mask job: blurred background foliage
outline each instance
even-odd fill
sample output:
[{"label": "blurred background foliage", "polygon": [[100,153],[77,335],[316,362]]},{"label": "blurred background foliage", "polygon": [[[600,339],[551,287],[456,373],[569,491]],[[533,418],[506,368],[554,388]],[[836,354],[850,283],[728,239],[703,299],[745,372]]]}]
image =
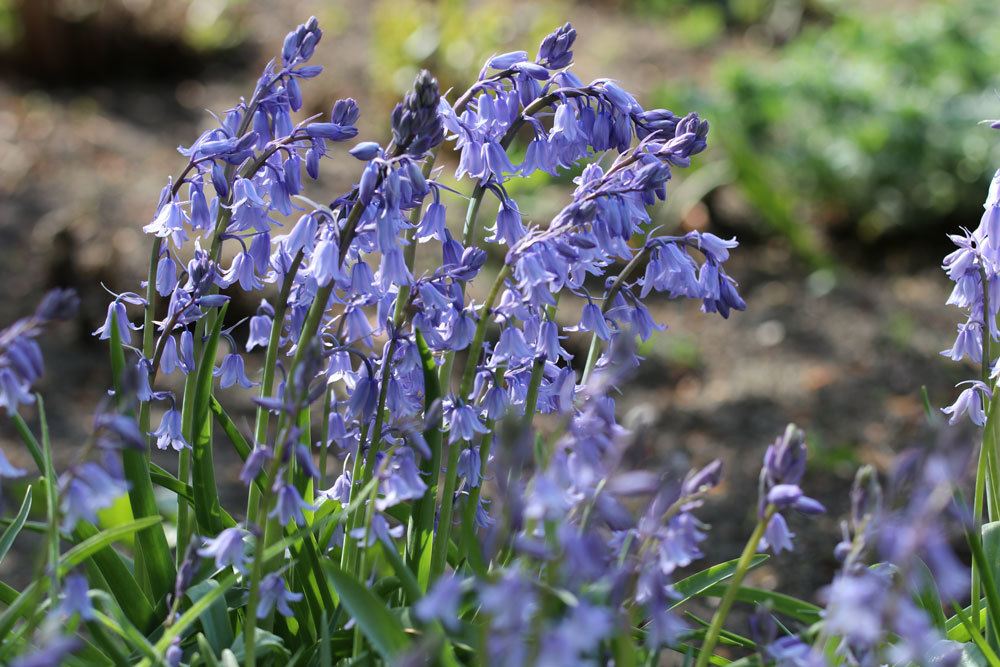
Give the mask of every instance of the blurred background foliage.
[{"label": "blurred background foliage", "polygon": [[[372,0],[360,3],[305,3],[319,15],[328,33],[355,29],[351,14],[363,7],[369,17],[363,78],[368,101],[387,108],[420,67],[431,67],[447,90],[475,78],[484,55],[536,42],[553,26],[583,11],[645,26],[644,40],[661,41],[677,60],[659,63],[646,85],[654,94],[647,101],[681,111],[696,108],[714,123],[713,151],[668,214],[696,225],[708,220],[785,240],[810,266],[829,264],[839,255],[838,240],[862,248],[891,239],[919,240],[973,220],[993,164],[1000,162],[998,148],[977,121],[1000,114],[1000,4],[993,0],[860,2],[825,0],[606,0],[512,3],[508,0]],[[116,78],[195,78],[206,63],[239,64],[252,49],[262,8],[252,0],[0,0],[0,61],[9,75],[72,84]],[[597,46],[611,54],[651,46],[623,33],[615,44]],[[602,61],[592,40],[577,60]]]},{"label": "blurred background foliage", "polygon": [[802,254],[817,260],[831,236],[849,237],[867,244],[903,234],[918,237],[974,221],[986,186],[1000,155],[988,129],[975,124],[1000,112],[997,88],[1000,81],[1000,5],[989,0],[962,2],[920,3],[919,11],[905,4],[883,13],[861,5],[842,7],[803,24],[801,31],[779,47],[760,52],[723,54],[701,85],[665,87],[658,101],[700,109],[716,123],[717,157],[729,161],[739,189],[772,230],[786,236]]}]

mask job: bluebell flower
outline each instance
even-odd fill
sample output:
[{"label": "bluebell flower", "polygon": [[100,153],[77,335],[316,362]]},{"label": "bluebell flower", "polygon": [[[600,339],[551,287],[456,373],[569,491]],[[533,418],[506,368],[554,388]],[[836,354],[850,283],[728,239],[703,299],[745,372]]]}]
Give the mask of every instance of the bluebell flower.
[{"label": "bluebell flower", "polygon": [[474,488],[480,486],[481,476],[481,459],[478,447],[468,447],[463,449],[459,456],[457,469],[459,477],[465,480],[466,484],[470,487]]},{"label": "bluebell flower", "polygon": [[511,246],[515,245],[527,233],[522,221],[521,215],[517,203],[512,199],[506,198],[501,201],[501,205],[498,211],[492,237],[487,239],[487,241],[501,242]]},{"label": "bluebell flower", "polygon": [[249,332],[246,344],[246,351],[250,351],[256,347],[266,348],[268,346],[273,324],[273,308],[263,299],[261,305],[255,315],[251,317],[249,324]]},{"label": "bluebell flower", "polygon": [[419,156],[440,143],[444,135],[444,130],[438,112],[440,96],[437,80],[425,70],[418,73],[411,91],[407,93],[402,102],[396,106],[391,115],[391,121],[394,147],[399,152]]},{"label": "bluebell flower", "polygon": [[245,461],[240,473],[240,479],[245,485],[249,486],[263,470],[265,465],[273,458],[273,452],[269,447],[258,445],[253,448]]},{"label": "bluebell flower", "polygon": [[128,485],[121,475],[121,471],[107,468],[95,462],[85,462],[69,470],[60,477],[59,486],[64,530],[72,531],[80,519],[84,519],[92,523],[97,523],[97,512],[109,507],[128,490]]},{"label": "bluebell flower", "polygon": [[437,579],[426,593],[414,606],[414,613],[417,618],[424,623],[439,622],[447,629],[454,631],[459,628],[459,607],[462,596],[462,587],[461,582],[456,576],[446,575]]},{"label": "bluebell flower", "polygon": [[275,507],[269,512],[269,517],[277,517],[282,525],[286,526],[293,521],[299,526],[305,525],[305,518],[303,511],[314,511],[317,507],[304,501],[295,486],[283,482],[279,479],[275,481],[274,489],[277,493]]},{"label": "bluebell flower", "polygon": [[262,288],[263,284],[257,276],[255,270],[253,258],[246,252],[240,252],[234,258],[229,268],[222,273],[220,280],[220,286],[227,287],[238,282],[241,289],[248,292],[252,292]]},{"label": "bluebell flower", "polygon": [[770,519],[766,527],[764,536],[757,550],[761,551],[771,548],[776,555],[784,551],[792,551],[794,547],[792,540],[795,534],[790,531],[784,518],[780,513],[775,513]]},{"label": "bluebell flower", "polygon": [[188,330],[183,330],[180,336],[178,350],[178,362],[179,366],[184,373],[190,373],[195,367],[194,357],[193,334]]},{"label": "bluebell flower", "polygon": [[157,266],[156,289],[161,296],[167,296],[174,290],[177,284],[176,262],[167,254],[160,258]]},{"label": "bluebell flower", "polygon": [[148,434],[156,438],[156,444],[159,449],[163,450],[171,448],[178,452],[190,446],[182,434],[182,420],[181,413],[173,405],[163,413],[159,427],[154,431]]},{"label": "bluebell flower", "polygon": [[984,400],[988,401],[992,399],[992,392],[984,382],[977,380],[963,382],[956,386],[969,385],[959,395],[955,402],[950,406],[941,409],[943,413],[950,415],[949,423],[953,425],[957,423],[963,415],[968,414],[970,421],[977,426],[985,426],[986,416],[983,406]]},{"label": "bluebell flower", "polygon": [[352,477],[351,470],[345,466],[345,468],[335,481],[332,487],[322,492],[322,496],[338,502],[345,506],[349,504],[352,486]]},{"label": "bluebell flower", "polygon": [[67,576],[63,581],[63,588],[59,607],[59,611],[67,617],[71,617],[77,613],[82,620],[89,621],[95,619],[94,609],[89,596],[89,585],[86,578],[80,574],[75,573]]},{"label": "bluebell flower", "polygon": [[781,510],[792,509],[806,515],[822,514],[826,510],[821,503],[805,495],[799,485],[805,472],[807,451],[804,433],[791,423],[782,435],[766,450],[760,475],[758,507],[758,514],[761,519],[765,519],[769,510],[772,514],[768,520],[759,549],[772,548],[776,554],[793,548],[792,539],[794,535],[789,529]]},{"label": "bluebell flower", "polygon": [[365,141],[357,144],[349,150],[349,154],[358,159],[367,162],[382,154],[382,148],[377,142],[371,141]]},{"label": "bluebell flower", "polygon": [[102,412],[95,415],[93,429],[97,439],[97,445],[103,449],[118,449],[129,448],[145,450],[146,440],[134,418],[126,415],[114,413]]},{"label": "bluebell flower", "polygon": [[[212,228],[212,218],[209,207],[203,191],[203,187],[201,181],[192,181],[190,188],[190,224],[193,230],[207,231]],[[219,194],[224,197],[224,192]]]},{"label": "bluebell flower", "polygon": [[471,441],[479,434],[487,433],[485,426],[481,421],[478,412],[473,406],[454,400],[445,408],[445,417],[449,432],[449,443],[456,443],[461,440]]},{"label": "bluebell flower", "polygon": [[800,487],[794,484],[779,484],[772,487],[768,492],[766,498],[768,503],[775,505],[779,509],[794,509],[804,514],[819,514],[825,511],[822,505],[817,501],[804,495]]},{"label": "bluebell flower", "polygon": [[376,500],[376,507],[380,512],[403,502],[423,497],[428,487],[421,477],[420,471],[416,463],[413,450],[408,447],[401,447],[394,451],[380,478],[380,485],[381,497]]},{"label": "bluebell flower", "polygon": [[144,232],[160,238],[170,238],[176,247],[181,248],[188,238],[186,229],[187,217],[180,203],[176,201],[171,201],[161,206],[152,222],[143,227]]},{"label": "bluebell flower", "polygon": [[111,326],[116,326],[119,335],[123,345],[130,345],[132,340],[131,335],[131,331],[138,330],[142,327],[132,325],[129,321],[125,306],[122,300],[117,299],[109,304],[106,318],[104,324],[92,333],[97,335],[101,341],[110,339],[112,330]]},{"label": "bluebell flower", "polygon": [[256,611],[256,615],[258,619],[266,618],[274,609],[283,616],[290,617],[295,614],[288,603],[298,602],[304,596],[300,593],[295,593],[288,590],[284,580],[280,574],[272,572],[264,576],[260,584],[260,598]]},{"label": "bluebell flower", "polygon": [[392,544],[394,539],[402,538],[405,528],[401,525],[392,526],[381,512],[376,512],[372,515],[370,527],[361,526],[351,531],[350,536],[357,540],[357,544],[362,547],[371,547],[378,541],[388,544]]},{"label": "bluebell flower", "polygon": [[235,384],[239,384],[242,388],[249,388],[257,385],[257,383],[250,380],[246,375],[244,361],[241,355],[237,353],[231,353],[224,356],[221,366],[213,370],[213,375],[220,378],[220,387],[227,388]]},{"label": "bluebell flower", "polygon": [[0,451],[0,478],[13,479],[23,477],[27,471],[11,464],[9,460],[1,449]]},{"label": "bluebell flower", "polygon": [[14,659],[10,663],[10,667],[56,667],[65,663],[68,657],[82,646],[83,642],[76,636],[57,636],[49,642]]},{"label": "bluebell flower", "polygon": [[244,542],[245,531],[237,527],[224,529],[214,538],[206,539],[204,546],[197,551],[198,555],[204,558],[213,558],[217,569],[232,567],[243,574],[247,573],[247,557]]},{"label": "bluebell flower", "polygon": [[579,325],[574,328],[569,328],[566,330],[575,330],[592,332],[600,339],[606,341],[610,339],[612,334],[611,329],[608,327],[606,318],[600,307],[594,303],[589,302],[584,305]]}]

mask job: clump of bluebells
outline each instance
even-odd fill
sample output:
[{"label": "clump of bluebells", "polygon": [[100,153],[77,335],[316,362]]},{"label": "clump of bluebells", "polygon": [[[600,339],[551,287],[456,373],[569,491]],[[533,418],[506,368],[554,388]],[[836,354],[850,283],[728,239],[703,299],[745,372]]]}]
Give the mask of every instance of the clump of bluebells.
[{"label": "clump of bluebells", "polygon": [[[634,437],[618,423],[615,398],[639,363],[635,344],[663,328],[643,300],[655,293],[696,300],[705,313],[727,316],[746,307],[725,265],[737,243],[706,232],[669,233],[653,226],[649,209],[667,197],[669,179],[707,147],[708,123],[696,115],[646,108],[610,78],[585,83],[571,70],[576,32],[568,23],[546,36],[534,58],[521,51],[491,57],[467,92],[443,96],[433,76],[423,71],[390,116],[387,140],[358,138],[359,105],[339,99],[328,113],[303,119],[303,87],[321,71],[309,62],[323,36],[315,18],[292,31],[251,92],[181,153],[188,161],[163,189],[149,224],[149,272],[139,291],[115,293],[96,336],[109,343],[114,382],[74,463],[61,473],[53,465],[42,402],[31,391],[43,368],[36,337],[76,307],[72,293],[55,291],[27,318],[0,333],[0,399],[40,471],[46,506],[44,567],[24,591],[2,587],[0,661],[20,664],[256,665],[439,664],[539,665],[724,663],[742,653],[744,664],[855,665],[951,660],[972,640],[989,660],[997,633],[984,633],[978,582],[994,611],[996,583],[981,569],[971,610],[945,621],[941,600],[960,600],[966,574],[944,536],[961,467],[940,455],[906,467],[914,499],[893,513],[883,509],[876,476],[865,469],[852,493],[853,510],[836,551],[843,567],[825,594],[826,608],[744,585],[751,569],[794,548],[793,515],[815,516],[825,509],[803,491],[807,452],[804,433],[792,425],[765,451],[748,544],[738,558],[698,570],[708,529],[697,513],[723,474],[718,460],[679,476],[629,469],[625,454]],[[567,204],[549,221],[531,220],[506,185],[537,172],[578,175]],[[334,156],[356,165],[357,183],[316,203],[302,193]],[[235,449],[247,503],[225,508],[217,491],[216,448]],[[949,263],[962,281],[961,303],[975,312],[978,241]],[[756,604],[749,639],[724,628],[736,602]],[[244,431],[224,405],[254,392],[254,428]],[[31,488],[0,540],[1,555],[28,522]],[[226,316],[231,297],[260,300],[247,321]],[[954,411],[983,410],[988,373]],[[22,480],[32,475],[0,455],[0,478]],[[153,447],[177,457],[176,475],[151,462]],[[18,411],[38,403],[40,438]],[[457,152],[454,179],[443,173],[449,151]],[[719,600],[704,620],[695,599]],[[971,529],[975,554],[985,548]]]}]

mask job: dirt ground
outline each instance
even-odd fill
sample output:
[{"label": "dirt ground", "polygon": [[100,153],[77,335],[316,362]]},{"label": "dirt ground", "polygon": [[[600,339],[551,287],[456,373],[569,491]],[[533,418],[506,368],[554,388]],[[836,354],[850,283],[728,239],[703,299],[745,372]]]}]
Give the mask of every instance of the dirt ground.
[{"label": "dirt ground", "polygon": [[[943,306],[949,287],[937,264],[947,250],[946,239],[901,244],[878,253],[845,244],[836,251],[841,264],[833,271],[810,272],[794,259],[780,240],[763,240],[737,220],[711,219],[710,224],[748,239],[731,262],[730,273],[740,281],[749,309],[725,321],[699,313],[695,305],[658,301],[651,307],[670,327],[645,350],[648,360],[621,402],[624,419],[642,434],[632,456],[637,462],[677,470],[718,457],[726,463],[726,481],[702,514],[713,530],[705,548],[711,558],[737,557],[753,518],[757,475],[763,451],[791,420],[808,431],[813,463],[804,486],[831,510],[817,521],[791,520],[810,559],[785,554],[757,573],[758,583],[805,595],[830,578],[834,545],[854,468],[867,461],[884,469],[896,450],[932,439],[921,402],[920,387],[926,385],[934,406],[951,403],[952,386],[969,372],[937,354],[951,344],[957,314]],[[148,258],[140,228],[149,220],[160,187],[182,162],[173,147],[190,142],[209,121],[201,109],[223,110],[251,87],[258,67],[276,49],[286,29],[316,11],[317,2],[280,2],[286,21],[269,20],[265,3],[249,3],[250,31],[259,45],[248,45],[246,66],[214,65],[195,79],[90,83],[84,86],[53,85],[12,76],[0,83],[0,323],[26,313],[49,285],[74,285],[81,291],[85,305],[78,323],[60,329],[42,341],[49,370],[39,389],[46,395],[60,466],[69,462],[86,435],[93,410],[107,381],[106,350],[88,335],[101,321],[106,300],[100,282],[115,290],[134,289]],[[660,63],[677,57],[676,48],[655,38],[655,28],[635,19],[588,8],[571,12],[580,33],[579,68],[588,75],[614,75],[642,96],[656,86]],[[330,72],[307,92],[328,101],[349,93],[366,105],[367,70],[364,61],[370,29],[365,11],[347,12],[347,24],[317,53]],[[596,46],[627,26],[648,49],[614,48],[598,57]],[[30,463],[8,423],[0,422],[0,447],[15,463]],[[22,551],[0,565],[0,578],[24,581],[29,553]],[[318,187],[328,193],[343,187],[352,174],[335,169]],[[382,137],[381,120],[368,115],[362,126],[363,137]],[[236,461],[221,461],[230,492],[241,493],[232,482]]]}]

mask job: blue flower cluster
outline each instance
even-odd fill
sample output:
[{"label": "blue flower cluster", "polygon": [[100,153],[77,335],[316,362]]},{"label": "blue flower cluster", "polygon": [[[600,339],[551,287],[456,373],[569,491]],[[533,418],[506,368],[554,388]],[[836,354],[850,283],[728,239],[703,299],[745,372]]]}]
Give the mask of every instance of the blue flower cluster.
[{"label": "blue flower cluster", "polygon": [[992,181],[979,225],[973,230],[949,236],[957,248],[943,259],[943,268],[955,285],[946,303],[960,307],[965,311],[967,320],[958,326],[958,333],[954,345],[941,353],[955,361],[966,359],[980,365],[980,376],[967,382],[954,403],[942,410],[950,416],[949,422],[955,425],[965,414],[976,426],[984,426],[986,419],[986,407],[992,398],[991,385],[1000,372],[1000,367],[991,351],[992,345],[1000,339],[1000,331],[997,326],[997,316],[1000,311],[1000,169]]},{"label": "blue flower cluster", "polygon": [[[729,314],[746,306],[723,267],[736,243],[705,232],[657,236],[647,209],[665,198],[673,169],[686,166],[707,147],[708,124],[696,115],[644,109],[632,95],[607,78],[584,84],[570,69],[576,32],[568,23],[546,36],[534,60],[521,51],[493,57],[467,92],[449,102],[431,75],[423,71],[390,117],[390,142],[361,141],[346,151],[362,164],[356,185],[323,205],[303,197],[303,173],[314,180],[333,145],[357,137],[358,105],[352,100],[338,100],[327,117],[293,120],[303,106],[301,85],[321,72],[308,62],[322,34],[313,18],[288,35],[280,58],[268,64],[251,97],[223,114],[218,125],[179,152],[189,160],[180,176],[166,184],[147,232],[155,245],[145,294],[116,294],[98,336],[131,345],[134,330],[144,338],[135,364],[140,402],[166,405],[158,426],[147,433],[158,448],[188,455],[200,436],[171,390],[159,388],[161,374],[181,373],[195,387],[208,362],[220,389],[259,387],[257,426],[240,479],[264,495],[260,513],[199,543],[199,555],[248,576],[248,537],[267,516],[289,527],[326,502],[363,506],[328,542],[348,560],[355,549],[404,535],[392,507],[420,500],[438,481],[427,434],[440,427],[455,464],[446,468],[439,531],[450,530],[454,506],[481,535],[504,528],[518,535],[519,547],[541,559],[553,549],[566,554],[566,581],[609,583],[627,572],[638,588],[618,594],[616,605],[632,596],[651,617],[650,645],[674,639],[682,624],[666,611],[672,571],[698,558],[702,528],[693,515],[703,493],[719,481],[717,463],[662,492],[655,477],[616,473],[625,437],[609,394],[621,373],[639,363],[630,340],[663,328],[641,301],[652,292],[698,300],[706,313]],[[555,415],[567,423],[567,435],[523,491],[517,522],[498,522],[495,507],[511,504],[481,496],[483,479],[497,479],[490,450],[497,425],[538,413]],[[539,170],[554,174],[583,167],[570,203],[545,226],[527,225],[504,183]],[[460,154],[455,177],[474,181],[461,238],[448,225],[448,202],[456,194],[431,169],[438,145],[450,142]],[[255,316],[216,335],[226,350],[221,361],[208,356],[206,343],[235,289],[261,298]],[[293,595],[274,571],[251,590],[259,614],[289,613]],[[472,301],[468,287],[484,272],[489,244],[502,248],[506,257],[484,303]],[[344,461],[332,487],[312,493],[302,480],[324,489],[326,472],[312,459],[315,440]],[[437,365],[444,400],[426,406],[427,370],[422,345]],[[593,353],[582,365],[563,346],[567,335],[590,336]],[[608,629],[614,615],[610,608],[581,606],[572,613]],[[566,326],[556,312],[562,293],[578,296],[583,308]],[[517,636],[517,620],[496,609],[497,643]],[[642,521],[633,522],[625,508],[636,494],[655,497]],[[498,201],[496,221],[480,234],[478,215],[486,195]],[[324,415],[319,439],[299,417],[322,402]],[[268,352],[260,375],[249,373],[242,353],[259,348]],[[561,529],[554,544],[539,535],[572,516],[583,530]],[[526,133],[525,159],[515,166],[507,149]],[[415,272],[417,250],[434,259],[431,271]],[[620,566],[597,531],[612,530]],[[453,384],[453,363],[467,357],[458,387]],[[129,320],[128,306],[143,307],[144,324]],[[581,619],[553,628],[553,643]],[[574,655],[586,654],[602,636],[597,632]],[[370,499],[358,498],[368,481],[375,485]],[[168,304],[159,319],[154,314],[160,299]],[[239,327],[247,329],[244,344],[235,342]],[[274,286],[277,300],[262,298]]]},{"label": "blue flower cluster", "polygon": [[70,319],[75,316],[80,301],[74,291],[57,289],[47,293],[32,316],[20,319],[0,332],[0,404],[8,414],[16,414],[19,405],[33,403],[32,385],[42,376],[44,369],[41,351],[35,339],[53,322]]}]

